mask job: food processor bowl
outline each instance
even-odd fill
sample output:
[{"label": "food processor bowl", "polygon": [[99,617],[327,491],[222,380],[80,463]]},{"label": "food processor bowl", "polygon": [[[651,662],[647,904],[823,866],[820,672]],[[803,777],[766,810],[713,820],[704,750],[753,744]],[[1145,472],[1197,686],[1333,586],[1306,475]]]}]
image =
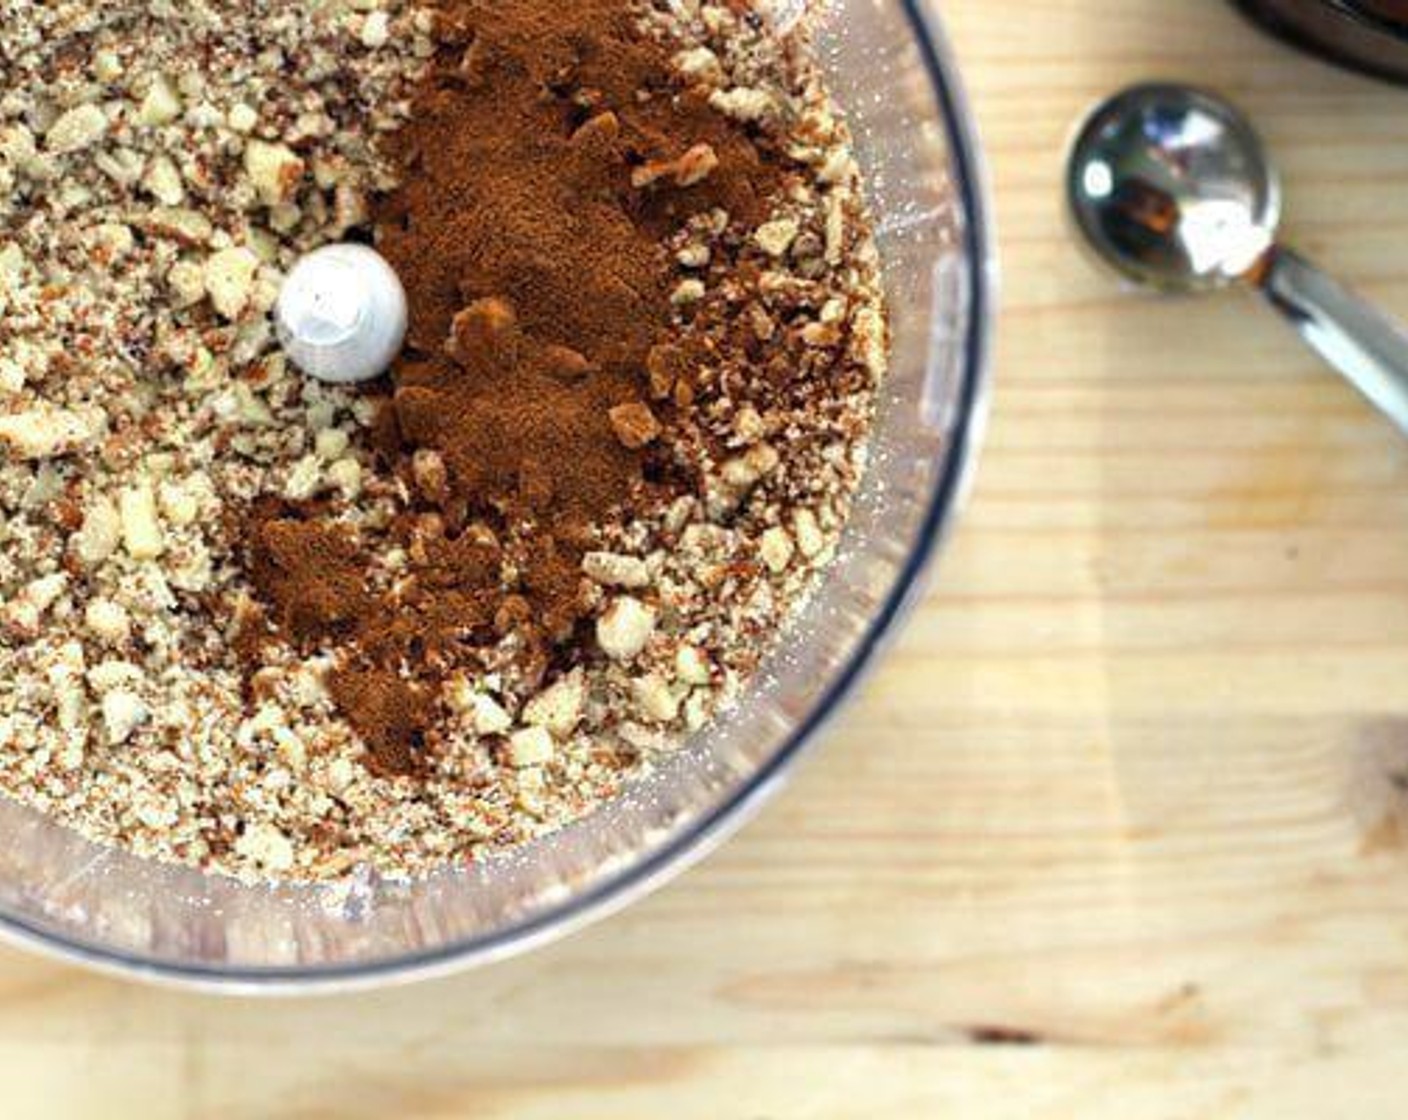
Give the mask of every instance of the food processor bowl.
[{"label": "food processor bowl", "polygon": [[[404,883],[362,875],[334,885],[250,885],[100,847],[31,810],[0,801],[0,933],[25,945],[112,972],[199,987],[260,993],[371,986],[497,960],[560,936],[637,898],[712,849],[758,808],[855,689],[916,593],[925,568],[961,503],[982,426],[993,264],[980,161],[972,124],[935,11],[927,0],[833,0],[818,44],[824,68],[851,121],[867,176],[892,315],[893,357],[874,436],[872,461],[839,555],[804,612],[742,701],[619,799],[574,826],[501,858]],[[774,19],[795,20],[806,0],[772,0]]]}]

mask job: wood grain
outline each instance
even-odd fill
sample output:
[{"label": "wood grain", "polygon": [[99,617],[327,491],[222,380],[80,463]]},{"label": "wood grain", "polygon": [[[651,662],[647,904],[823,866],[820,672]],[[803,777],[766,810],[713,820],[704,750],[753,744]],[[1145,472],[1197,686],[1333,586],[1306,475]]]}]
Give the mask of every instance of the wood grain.
[{"label": "wood grain", "polygon": [[8,952],[0,955],[0,1093],[5,1117],[596,1118],[1058,1118],[1402,1116],[1398,1071],[1408,1027],[1408,446],[1246,297],[1171,304],[1120,293],[1071,249],[1057,200],[1059,158],[1072,121],[1089,100],[1123,82],[1153,75],[1192,78],[1230,91],[1257,116],[1287,173],[1289,226],[1298,244],[1386,305],[1408,315],[1408,94],[1335,72],[1254,35],[1217,0],[1063,0],[1018,4],[949,0],[946,7],[992,157],[1007,279],[994,422],[975,501],[927,603],[831,744],[765,817],[711,862],[623,916],[531,958],[450,981],[363,997],[277,1005],[218,1002],[134,988]]}]

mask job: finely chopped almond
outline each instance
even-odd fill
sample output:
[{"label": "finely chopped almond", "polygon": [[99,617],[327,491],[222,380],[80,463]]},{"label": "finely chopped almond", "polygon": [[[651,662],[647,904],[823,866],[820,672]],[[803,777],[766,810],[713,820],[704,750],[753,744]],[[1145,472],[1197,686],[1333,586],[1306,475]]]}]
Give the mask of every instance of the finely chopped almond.
[{"label": "finely chopped almond", "polygon": [[[24,78],[0,102],[0,305],[7,335],[0,361],[0,709],[0,788],[99,839],[147,855],[252,878],[335,878],[364,861],[393,876],[492,853],[551,831],[591,810],[734,700],[833,552],[865,463],[864,439],[888,341],[857,169],[846,133],[805,53],[781,43],[740,4],[706,0],[689,8],[597,0],[580,9],[523,0],[284,5],[262,0],[158,9],[141,0],[12,0],[0,29],[0,52]],[[438,325],[422,352],[452,348],[445,377],[541,375],[545,393],[581,395],[571,426],[552,428],[501,488],[470,476],[517,442],[513,415],[467,457],[448,439],[422,439],[388,467],[379,400],[304,380],[279,353],[267,318],[281,275],[306,250],[385,221],[403,166],[399,137],[423,135],[411,108],[428,69],[444,63],[510,126],[499,52],[565,35],[592,42],[609,31],[650,76],[675,72],[676,97],[622,84],[630,64],[565,96],[575,128],[538,196],[476,209],[476,304],[429,308],[413,282],[413,318]],[[310,556],[347,579],[310,596],[271,603],[250,571],[249,512],[277,512],[284,542],[324,516],[336,527]],[[319,636],[365,614],[372,595],[448,621],[409,629],[420,644],[392,664],[352,665],[368,653]],[[581,207],[544,218],[574,183],[646,223],[638,245],[573,232]],[[372,727],[399,738],[407,770],[367,767]],[[639,118],[661,144],[627,165],[621,132]],[[567,500],[573,532],[544,537],[533,526]],[[630,307],[579,303],[601,278],[605,295],[637,293]],[[436,410],[410,398],[402,417],[433,435]],[[561,290],[546,316],[516,279]],[[494,38],[527,13],[545,38]],[[541,235],[557,239],[526,268],[512,254]],[[446,578],[465,564],[484,576],[469,590]],[[607,471],[598,490],[579,490],[582,469]],[[495,169],[463,160],[454,175]],[[474,658],[458,662],[467,626]]]},{"label": "finely chopped almond", "polygon": [[622,596],[613,601],[597,621],[597,640],[602,650],[611,658],[620,661],[630,661],[644,650],[656,628],[657,614],[652,608],[629,596]]},{"label": "finely chopped almond", "polygon": [[83,450],[96,441],[102,432],[103,422],[101,415],[91,410],[72,410],[52,407],[46,404],[24,411],[0,416],[0,441],[14,457],[26,460],[46,459]]}]

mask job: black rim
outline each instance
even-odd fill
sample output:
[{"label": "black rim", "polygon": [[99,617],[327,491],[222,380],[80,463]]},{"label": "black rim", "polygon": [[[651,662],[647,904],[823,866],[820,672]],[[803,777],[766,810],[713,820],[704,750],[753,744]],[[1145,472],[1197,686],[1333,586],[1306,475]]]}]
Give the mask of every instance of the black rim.
[{"label": "black rim", "polygon": [[[1327,42],[1310,34],[1300,25],[1288,17],[1268,11],[1258,0],[1232,0],[1235,6],[1248,18],[1286,43],[1315,55],[1326,61],[1372,77],[1401,84],[1408,80],[1408,51],[1400,64],[1369,55],[1372,47],[1366,42],[1362,51]],[[1377,47],[1395,49],[1408,43],[1408,24],[1393,22],[1380,15],[1366,11],[1356,0],[1326,0],[1329,4],[1355,24],[1354,32],[1361,40],[1380,35]]]},{"label": "black rim", "polygon": [[1408,43],[1408,21],[1394,19],[1365,9],[1361,0],[1331,0],[1335,6],[1374,30],[1390,35]]},{"label": "black rim", "polygon": [[707,855],[711,840],[721,839],[777,787],[780,778],[848,698],[892,631],[950,525],[972,466],[983,419],[992,307],[989,219],[984,166],[965,97],[956,75],[946,69],[938,45],[940,29],[925,10],[925,0],[901,0],[931,81],[956,170],[956,189],[964,207],[963,248],[970,265],[966,279],[970,318],[951,454],[926,511],[917,543],[895,587],[850,660],[807,717],[741,790],[641,863],[601,883],[569,903],[494,934],[380,962],[312,968],[245,968],[175,964],[139,958],[63,939],[26,920],[0,917],[0,929],[34,946],[65,959],[124,974],[224,990],[246,989],[272,994],[291,989],[337,988],[404,980],[449,969],[471,954],[492,961],[575,929],[662,883],[672,872],[688,867],[690,854]]}]

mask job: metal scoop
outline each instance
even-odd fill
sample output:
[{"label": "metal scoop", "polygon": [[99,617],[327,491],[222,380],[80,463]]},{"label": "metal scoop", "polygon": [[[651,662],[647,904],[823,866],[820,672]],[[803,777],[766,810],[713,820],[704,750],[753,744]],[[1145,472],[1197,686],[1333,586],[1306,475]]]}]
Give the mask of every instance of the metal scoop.
[{"label": "metal scoop", "polygon": [[1306,341],[1408,434],[1408,332],[1300,256],[1275,242],[1281,209],[1280,181],[1255,130],[1238,110],[1212,94],[1179,85],[1147,84],[1128,89],[1099,106],[1082,127],[1069,160],[1067,191],[1076,222],[1100,257],[1137,283],[1173,293],[1219,289],[1239,280],[1257,288],[1291,323]]}]

